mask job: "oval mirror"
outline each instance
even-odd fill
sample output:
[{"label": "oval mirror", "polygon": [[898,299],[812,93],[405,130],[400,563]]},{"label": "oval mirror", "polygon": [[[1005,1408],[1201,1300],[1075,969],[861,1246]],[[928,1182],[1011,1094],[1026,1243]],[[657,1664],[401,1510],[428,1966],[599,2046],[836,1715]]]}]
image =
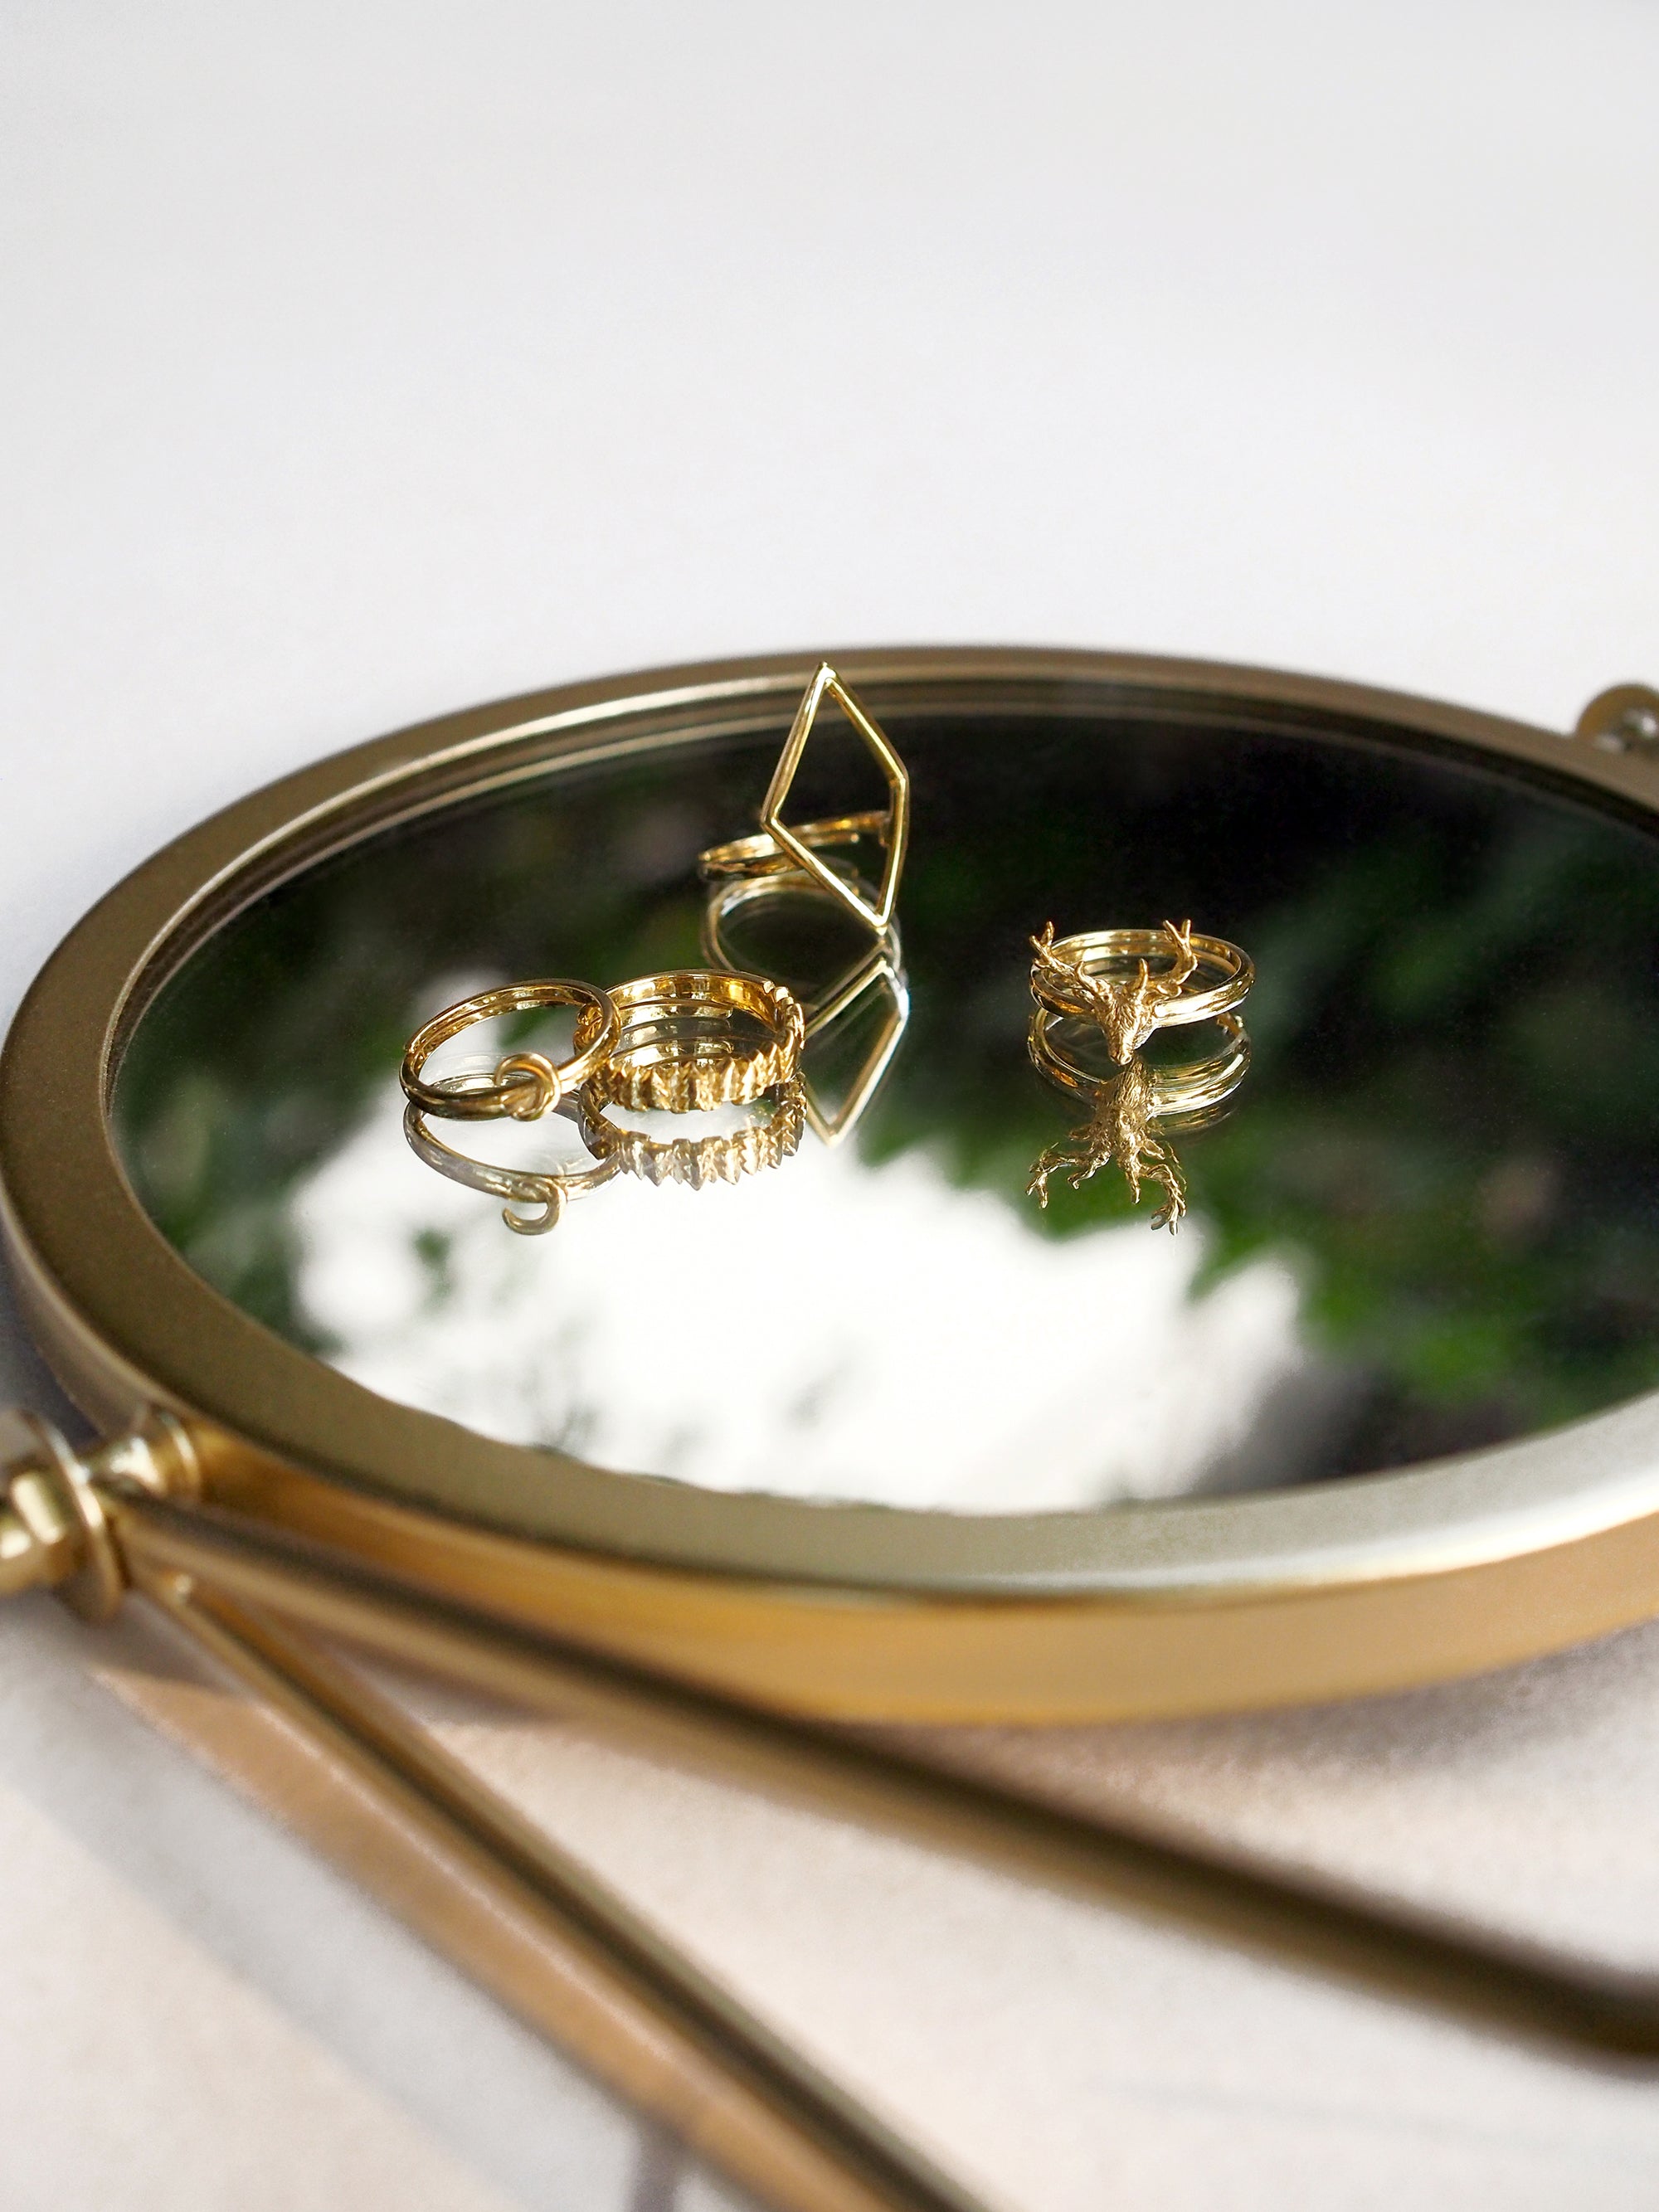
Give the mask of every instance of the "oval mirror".
[{"label": "oval mirror", "polygon": [[[1060,1718],[1192,1711],[1368,1690],[1494,1664],[1641,1618],[1659,1605],[1659,1156],[1648,1104],[1659,1084],[1659,781],[1644,756],[1358,688],[1224,668],[1084,653],[955,651],[854,653],[836,664],[909,773],[910,838],[883,960],[854,913],[799,878],[722,899],[698,856],[753,830],[809,667],[792,659],[727,664],[577,687],[457,715],[356,750],[249,799],[178,842],[111,894],[58,952],[20,1014],[3,1061],[0,1142],[12,1255],[49,1351],[82,1401],[107,1419],[157,1403],[185,1419],[207,1501],[505,1617],[797,1711],[842,1717]],[[662,1116],[622,1117],[652,1170],[599,1177],[538,1236],[537,1179],[586,1157],[568,1116],[473,1125],[407,1118],[398,1071],[409,1036],[448,1001],[538,975],[621,982],[714,959],[788,982],[809,1010],[803,1121],[744,1170],[719,1111],[702,1168],[674,1164]],[[1255,982],[1237,1018],[1154,1039],[1149,1096],[1195,1065],[1231,1070],[1196,1113],[1136,1115],[1109,1058],[1068,1096],[1030,1062],[1032,936],[1186,921],[1248,953]],[[845,718],[824,714],[787,799],[791,821],[882,805],[882,780]],[[432,1067],[463,1079],[508,1049],[564,1051],[569,1018],[526,1016],[457,1038]]]}]

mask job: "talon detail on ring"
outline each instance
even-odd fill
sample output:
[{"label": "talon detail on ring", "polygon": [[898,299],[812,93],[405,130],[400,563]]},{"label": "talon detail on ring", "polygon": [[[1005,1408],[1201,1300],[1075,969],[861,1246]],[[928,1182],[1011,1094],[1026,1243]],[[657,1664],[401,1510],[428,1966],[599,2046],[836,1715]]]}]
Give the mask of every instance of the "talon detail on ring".
[{"label": "talon detail on ring", "polygon": [[1038,1155],[1026,1188],[1046,1210],[1051,1178],[1064,1169],[1073,1189],[1079,1189],[1103,1168],[1115,1164],[1123,1175],[1133,1202],[1139,1205],[1142,1183],[1148,1180],[1162,1187],[1165,1199],[1153,1216],[1152,1227],[1176,1229],[1187,1210],[1187,1184],[1178,1156],[1163,1132],[1200,1129],[1224,1118],[1250,1064],[1250,1041],[1242,1018],[1224,1009],[1208,1017],[1223,1035],[1221,1050],[1177,1066],[1154,1066],[1136,1052],[1126,1065],[1106,1074],[1073,1058],[1054,1034],[1064,1023],[1085,1018],[1039,1003],[1029,1027],[1028,1048],[1034,1065],[1052,1084],[1087,1103],[1091,1118]]}]

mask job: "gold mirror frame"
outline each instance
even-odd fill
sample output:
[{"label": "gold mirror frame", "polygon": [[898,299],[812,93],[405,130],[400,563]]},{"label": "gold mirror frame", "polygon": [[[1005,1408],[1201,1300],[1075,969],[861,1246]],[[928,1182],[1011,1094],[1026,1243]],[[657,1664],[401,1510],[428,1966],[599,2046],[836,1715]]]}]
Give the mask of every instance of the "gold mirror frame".
[{"label": "gold mirror frame", "polygon": [[[817,1718],[1054,1722],[1224,1710],[1374,1692],[1499,1665],[1623,1626],[1659,1610],[1659,1393],[1529,1440],[1393,1473],[1221,1499],[995,1518],[707,1492],[502,1443],[377,1396],[273,1335],[200,1281],[149,1221],[125,1180],[112,1140],[108,1102],[124,1043],[164,982],[227,920],[277,884],[392,824],[579,765],[787,725],[817,655],[697,665],[555,690],[445,717],[345,752],[253,794],[174,842],[119,884],[73,930],[28,993],[0,1061],[0,1172],[5,1237],[27,1311],[69,1391],[96,1421],[118,1426],[160,1407],[182,1423],[199,1500],[273,1535],[311,1540],[411,1589],[749,1701]],[[1030,711],[1294,731],[1498,767],[1659,830],[1659,775],[1648,757],[1405,696],[1267,672],[1110,653],[951,648],[837,653],[834,660],[878,717]]]}]

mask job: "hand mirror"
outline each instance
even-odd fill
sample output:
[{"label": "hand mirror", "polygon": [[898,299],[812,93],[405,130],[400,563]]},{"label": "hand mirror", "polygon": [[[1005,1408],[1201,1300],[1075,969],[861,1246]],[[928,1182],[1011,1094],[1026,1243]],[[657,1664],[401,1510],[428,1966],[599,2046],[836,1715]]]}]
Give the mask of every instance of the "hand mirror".
[{"label": "hand mirror", "polygon": [[[1355,1694],[1507,1663],[1659,1611],[1659,782],[1652,694],[1626,686],[1592,704],[1575,738],[1347,685],[1196,664],[1045,650],[848,653],[836,663],[909,772],[911,843],[893,913],[903,953],[864,988],[856,939],[732,906],[726,961],[854,978],[842,1028],[798,1150],[767,1171],[701,1189],[617,1175],[539,1237],[510,1235],[499,1206],[568,1132],[505,1128],[469,1182],[407,1141],[397,1066],[409,1035],[447,1000],[531,975],[623,980],[704,957],[711,915],[698,854],[752,830],[810,666],[791,659],[734,662],[573,687],[453,715],[355,750],[250,797],[176,842],[109,894],[58,951],[19,1012],[0,1067],[0,1164],[10,1260],[48,1358],[112,1440],[85,1455],[15,1422],[0,1588],[56,1581],[96,1613],[131,1580],[179,1606],[210,1580],[334,1626],[371,1601],[406,1645],[460,1620],[803,1723],[1123,1718]],[[1032,935],[1193,919],[1254,961],[1248,1079],[1176,1145],[1188,1212],[1177,1235],[1152,1234],[1115,1172],[1030,1195],[1032,1167],[1080,1118],[1027,1056]],[[814,743],[787,798],[791,820],[874,803],[867,757]]]}]

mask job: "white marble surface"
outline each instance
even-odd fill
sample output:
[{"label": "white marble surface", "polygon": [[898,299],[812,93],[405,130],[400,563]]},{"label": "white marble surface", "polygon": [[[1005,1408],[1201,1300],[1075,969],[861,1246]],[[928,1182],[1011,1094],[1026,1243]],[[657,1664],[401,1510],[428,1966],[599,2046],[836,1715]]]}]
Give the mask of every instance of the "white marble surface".
[{"label": "white marble surface", "polygon": [[[1602,684],[1659,668],[1656,15],[1589,0],[1361,6],[611,5],[149,6],[17,0],[0,14],[0,595],[1,1012],[84,905],[164,837],[256,781],[404,720],[557,678],[726,651],[922,638],[1115,643],[1336,672],[1565,724]],[[1651,2203],[1659,2091],[1461,2033],[1370,2001],[735,1802],[576,1740],[479,1715],[457,1738],[784,2014],[1019,2205],[1637,2206]],[[41,1602],[0,1616],[0,1855],[12,1904],[0,1996],[0,2127],[7,2207],[410,2205],[690,2209],[712,2200],[589,2087],[125,1711],[88,1673],[89,1642]],[[1076,1786],[1605,1948],[1653,1934],[1653,1639],[1642,1635],[1510,1678],[1373,1707],[1025,1747]],[[40,1390],[9,1322],[0,1371]]]}]

